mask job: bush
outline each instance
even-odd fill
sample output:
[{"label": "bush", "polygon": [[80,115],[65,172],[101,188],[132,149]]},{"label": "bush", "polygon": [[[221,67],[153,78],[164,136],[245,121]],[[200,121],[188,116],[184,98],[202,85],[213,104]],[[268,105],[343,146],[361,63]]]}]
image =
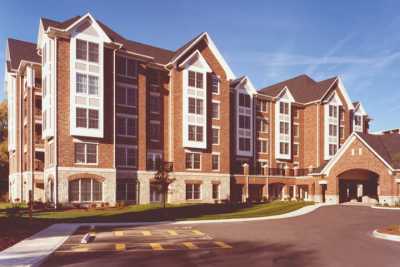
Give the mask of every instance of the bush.
[{"label": "bush", "polygon": [[6,213],[8,217],[13,218],[20,217],[22,216],[22,212],[24,208],[23,205],[19,204],[13,204],[12,207],[6,209]]}]

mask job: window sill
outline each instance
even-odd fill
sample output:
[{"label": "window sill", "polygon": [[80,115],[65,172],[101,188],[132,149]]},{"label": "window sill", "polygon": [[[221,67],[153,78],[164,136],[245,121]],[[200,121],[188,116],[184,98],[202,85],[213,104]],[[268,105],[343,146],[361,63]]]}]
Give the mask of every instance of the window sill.
[{"label": "window sill", "polygon": [[137,138],[137,136],[133,135],[125,135],[117,134],[117,137],[132,138]]},{"label": "window sill", "polygon": [[122,104],[117,103],[117,106],[131,108],[137,108],[137,106],[136,105],[132,105]]}]

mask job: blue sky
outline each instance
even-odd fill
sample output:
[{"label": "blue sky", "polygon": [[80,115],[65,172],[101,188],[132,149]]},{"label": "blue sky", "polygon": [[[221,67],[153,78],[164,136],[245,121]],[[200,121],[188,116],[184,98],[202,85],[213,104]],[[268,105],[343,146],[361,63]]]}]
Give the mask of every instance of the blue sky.
[{"label": "blue sky", "polygon": [[[237,76],[244,74],[249,76],[258,89],[279,81],[304,73],[317,80],[339,75],[343,78],[344,84],[353,100],[361,100],[366,110],[374,120],[372,124],[372,131],[400,127],[400,12],[400,1],[223,1],[121,1],[20,1],[16,0],[2,3],[0,11],[0,61],[4,63],[4,50],[6,38],[11,37],[36,42],[39,18],[46,17],[61,20],[88,12],[96,17],[127,38],[170,49],[176,49],[201,31],[209,32],[227,61]],[[0,80],[3,80],[4,64],[0,64]],[[0,98],[4,97],[3,88],[0,88]]]}]

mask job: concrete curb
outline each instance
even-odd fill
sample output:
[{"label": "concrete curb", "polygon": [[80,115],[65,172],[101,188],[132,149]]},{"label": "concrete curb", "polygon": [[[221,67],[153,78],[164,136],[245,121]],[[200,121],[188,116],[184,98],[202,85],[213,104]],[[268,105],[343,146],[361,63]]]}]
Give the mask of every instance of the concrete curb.
[{"label": "concrete curb", "polygon": [[[316,204],[301,208],[297,210],[284,214],[271,216],[250,218],[233,219],[211,220],[174,221],[144,222],[122,223],[77,223],[55,224],[1,252],[0,253],[0,266],[38,266],[51,254],[67,240],[71,234],[81,226],[127,226],[150,225],[155,225],[170,224],[174,225],[197,224],[220,223],[250,222],[254,221],[271,220],[291,218],[296,217],[310,213],[323,206],[328,206],[328,204]],[[87,234],[89,238],[91,234]]]},{"label": "concrete curb", "polygon": [[400,242],[400,236],[396,235],[381,233],[377,231],[379,230],[374,230],[373,232],[373,236],[376,238],[388,240],[393,241]]},{"label": "concrete curb", "polygon": [[391,210],[395,210],[400,211],[400,208],[394,207],[383,207],[372,205],[371,208],[376,209]]}]

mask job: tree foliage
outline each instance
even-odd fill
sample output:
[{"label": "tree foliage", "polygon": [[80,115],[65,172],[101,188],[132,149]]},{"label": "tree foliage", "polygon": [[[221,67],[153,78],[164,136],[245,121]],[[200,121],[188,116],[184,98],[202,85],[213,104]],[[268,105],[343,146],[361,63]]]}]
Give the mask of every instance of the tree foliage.
[{"label": "tree foliage", "polygon": [[8,176],[9,166],[8,145],[8,107],[7,102],[8,101],[4,100],[0,102],[0,179],[6,179]]}]

